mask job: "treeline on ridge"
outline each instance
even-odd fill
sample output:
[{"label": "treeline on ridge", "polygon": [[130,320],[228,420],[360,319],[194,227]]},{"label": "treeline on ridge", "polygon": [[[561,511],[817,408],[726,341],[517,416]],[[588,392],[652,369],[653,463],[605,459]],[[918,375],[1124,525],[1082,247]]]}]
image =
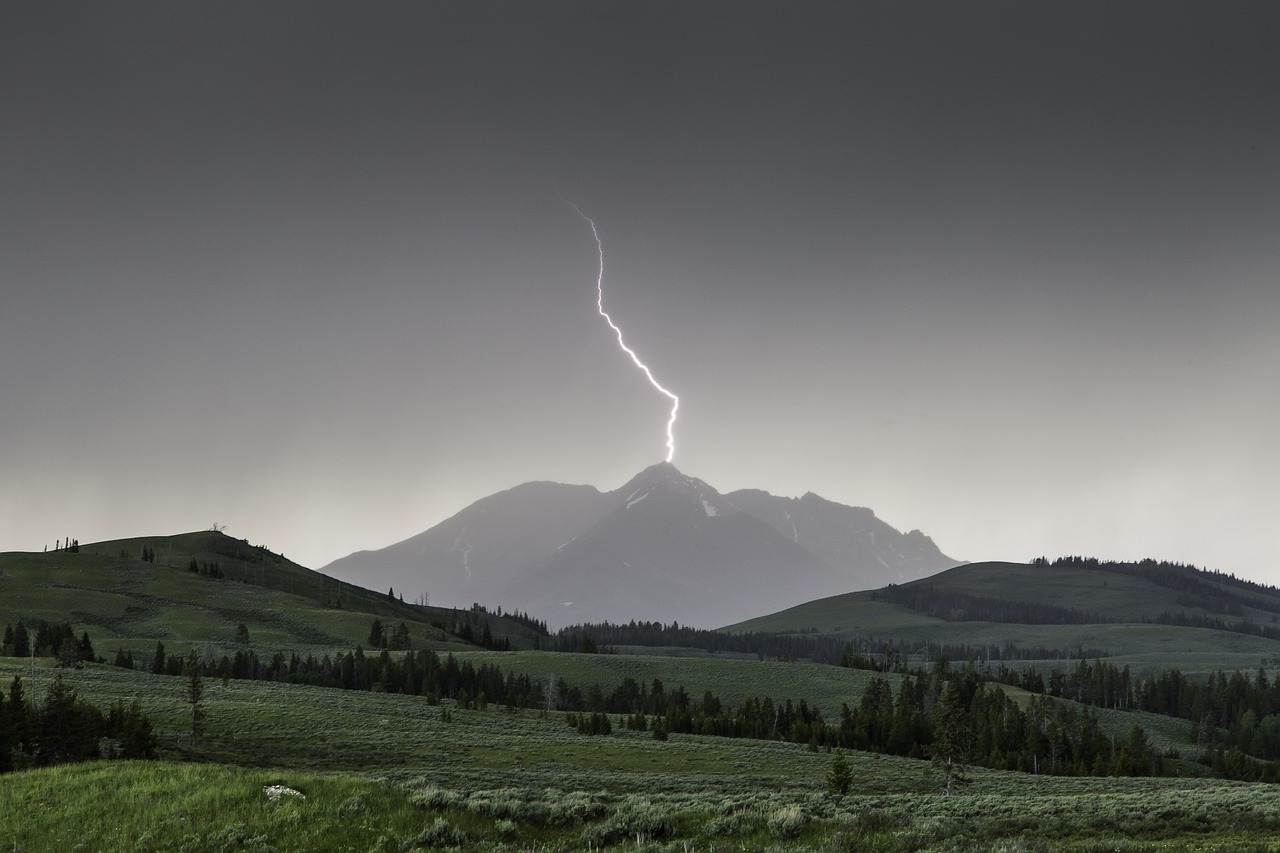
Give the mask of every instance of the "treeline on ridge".
[{"label": "treeline on ridge", "polygon": [[[1198,607],[1230,615],[1241,615],[1243,606],[1280,614],[1280,588],[1239,578],[1232,574],[1206,570],[1191,565],[1148,558],[1134,562],[1100,560],[1092,557],[1067,556],[1049,560],[1042,556],[1033,561],[1034,566],[1084,568],[1139,577],[1180,593],[1178,603],[1183,606]],[[1225,585],[1261,595],[1247,595],[1222,589]]]},{"label": "treeline on ridge", "polygon": [[1021,601],[990,596],[984,596],[939,589],[934,584],[914,583],[907,586],[891,585],[871,593],[872,600],[901,605],[919,613],[946,621],[978,621],[1020,624],[1093,624],[1111,621],[1098,613],[1053,604]]},{"label": "treeline on ridge", "polygon": [[[904,644],[897,641],[873,637],[850,638],[819,634],[815,628],[797,632],[756,632],[734,633],[656,622],[632,621],[627,624],[587,623],[562,628],[548,644],[548,649],[561,652],[612,653],[625,646],[692,648],[717,653],[751,654],[761,660],[804,661],[876,671],[905,671],[912,665],[911,659],[920,648],[917,643]],[[1012,642],[975,646],[959,643],[931,643],[925,649],[934,656],[945,656],[953,660],[1069,660],[1106,657],[1110,653],[1100,649],[1079,647],[1075,649],[1018,646]]]}]

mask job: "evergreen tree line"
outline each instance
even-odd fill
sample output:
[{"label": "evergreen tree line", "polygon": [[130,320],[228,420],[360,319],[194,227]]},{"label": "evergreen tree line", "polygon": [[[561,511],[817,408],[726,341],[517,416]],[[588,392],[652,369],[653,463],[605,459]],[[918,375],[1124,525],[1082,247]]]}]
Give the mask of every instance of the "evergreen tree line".
[{"label": "evergreen tree line", "polygon": [[[609,693],[597,683],[571,687],[563,678],[544,682],[485,663],[478,666],[430,651],[368,654],[359,646],[353,652],[319,659],[280,652],[265,660],[248,648],[220,658],[165,656],[160,648],[150,668],[164,674],[275,681],[344,689],[422,695],[433,704],[447,697],[465,708],[498,705],[572,712],[570,723],[586,734],[606,734],[613,730],[598,715],[618,715],[621,727],[653,731],[656,739],[672,733],[787,741],[819,748],[856,749],[922,758],[947,755],[948,780],[965,764],[1027,772],[1066,775],[1157,775],[1172,772],[1175,764],[1155,752],[1138,726],[1126,738],[1108,738],[1090,707],[1133,708],[1191,718],[1210,731],[1200,739],[1201,761],[1234,778],[1274,781],[1280,776],[1280,763],[1258,761],[1280,753],[1280,682],[1272,684],[1261,670],[1256,680],[1217,673],[1202,685],[1189,681],[1176,670],[1136,683],[1128,670],[1100,661],[1080,661],[1074,668],[1043,674],[969,664],[953,670],[944,656],[929,670],[905,676],[895,696],[888,679],[875,677],[857,707],[842,706],[840,720],[829,722],[806,700],[751,698],[731,709],[709,690],[696,700],[681,686],[668,690],[658,678],[647,685],[627,676]],[[999,683],[1017,684],[1037,693],[1025,710],[1007,697]],[[946,697],[951,697],[940,718],[936,710]]]},{"label": "evergreen tree line", "polygon": [[[535,618],[522,611],[510,611],[504,612],[500,604],[496,609],[496,616],[510,620],[528,628],[537,635],[548,636],[549,632],[546,622]],[[477,604],[473,606],[483,612],[487,612],[486,608]]]},{"label": "evergreen tree line", "polygon": [[[1033,564],[1042,566],[1084,568],[1141,577],[1159,585],[1182,593],[1188,603],[1183,606],[1197,606],[1238,616],[1240,607],[1249,607],[1280,614],[1280,588],[1239,578],[1232,574],[1202,569],[1190,564],[1156,560],[1149,558],[1134,562],[1100,560],[1092,557],[1066,556],[1050,561],[1043,557],[1037,558]],[[1222,590],[1224,585],[1260,595],[1248,595]]]},{"label": "evergreen tree line", "polygon": [[1217,617],[1210,617],[1199,614],[1188,614],[1182,610],[1175,613],[1164,611],[1155,618],[1155,623],[1183,627],[1203,628],[1262,637],[1275,640],[1280,638],[1280,625],[1261,625],[1247,618],[1234,622],[1229,622]]},{"label": "evergreen tree line", "polygon": [[804,701],[747,698],[737,709],[727,708],[710,691],[694,702],[681,687],[667,693],[658,680],[648,689],[628,678],[608,696],[593,684],[581,698],[568,692],[571,703],[586,702],[585,712],[567,715],[568,724],[584,734],[609,734],[613,728],[606,711],[620,715],[617,724],[629,730],[652,730],[658,740],[674,733],[806,743],[810,749],[853,749],[936,760],[949,783],[962,780],[965,765],[1056,775],[1111,775],[1142,776],[1176,772],[1151,746],[1142,728],[1135,726],[1126,738],[1111,738],[1103,732],[1094,713],[1047,697],[1036,697],[1025,712],[997,685],[972,666],[954,672],[943,659],[932,671],[904,678],[896,695],[887,679],[876,677],[857,706],[842,705],[840,721],[827,722],[818,708]]},{"label": "evergreen tree line", "polygon": [[452,607],[448,613],[448,619],[435,619],[430,623],[438,630],[491,650],[507,651],[512,649],[509,638],[496,639],[491,629],[489,616],[493,615],[516,622],[530,629],[534,634],[535,649],[541,647],[540,636],[547,636],[546,624],[523,613],[503,612],[499,606],[495,614],[491,614],[486,607],[476,603],[468,611]]},{"label": "evergreen tree line", "polygon": [[952,671],[943,660],[929,673],[903,679],[895,695],[887,679],[875,677],[855,709],[843,704],[839,723],[823,728],[817,744],[920,758],[946,756],[952,766],[969,764],[997,769],[1070,776],[1089,775],[1148,776],[1176,772],[1176,768],[1151,747],[1142,728],[1135,725],[1126,738],[1110,738],[1103,732],[1093,711],[1042,696],[1034,697],[1025,710],[972,666]]},{"label": "evergreen tree line", "polygon": [[1135,697],[1135,708],[1189,720],[1191,736],[1201,748],[1230,756],[1233,751],[1263,761],[1280,761],[1280,679],[1272,680],[1261,666],[1253,677],[1237,671],[1229,675],[1220,671],[1213,673],[1205,680],[1191,680],[1176,669],[1164,672],[1144,682]]},{"label": "evergreen tree line", "polygon": [[[1239,671],[1229,675],[1218,670],[1203,681],[1192,681],[1176,669],[1139,680],[1134,678],[1128,666],[1121,668],[1104,661],[1080,661],[1073,668],[1051,671],[1047,678],[1033,668],[1019,673],[1002,666],[993,673],[989,667],[966,667],[980,683],[989,681],[1018,686],[1041,696],[1032,701],[1033,712],[1058,698],[1098,708],[1133,709],[1189,720],[1198,752],[1198,760],[1226,777],[1248,781],[1280,782],[1280,679],[1273,683],[1262,667],[1252,679]],[[1127,762],[1140,753],[1134,733],[1127,742],[1128,753],[1117,752],[1115,743],[1110,760],[1096,744],[1083,761],[1077,756],[1071,760],[1077,769],[1085,764],[1105,766],[1108,760]],[[1058,705],[1063,709],[1053,723],[1077,730],[1086,740],[1097,741],[1087,711],[1079,719],[1071,706]],[[1057,749],[1048,764],[1051,773],[1057,760]],[[1052,741],[1052,732],[1041,724]],[[1118,775],[1146,775],[1125,772]]]},{"label": "evergreen tree line", "polygon": [[[441,632],[454,635],[458,639],[480,646],[484,649],[498,651],[510,651],[512,647],[509,638],[496,639],[486,618],[477,632],[469,620],[455,621],[451,624],[438,621],[431,623]],[[402,621],[389,632],[380,619],[375,618],[371,624],[368,640],[371,649],[389,649],[395,651],[409,650],[413,646],[410,631],[406,623]]]},{"label": "evergreen tree line", "polygon": [[986,666],[977,669],[983,679],[1023,688],[1029,692],[1072,701],[1096,707],[1116,709],[1126,709],[1135,706],[1135,691],[1141,689],[1136,687],[1129,666],[1121,668],[1100,660],[1090,661],[1082,658],[1071,668],[1050,670],[1047,678],[1034,667],[1018,672],[1001,665],[994,673]]},{"label": "evergreen tree line", "polygon": [[375,618],[371,624],[368,642],[371,647],[377,649],[406,650],[412,647],[409,629],[406,623],[402,622],[388,633],[380,619]]},{"label": "evergreen tree line", "polygon": [[[911,668],[911,658],[923,650],[915,643],[905,645],[901,642],[867,636],[854,639],[818,634],[816,630],[792,633],[757,632],[733,633],[656,622],[632,621],[627,624],[587,623],[562,628],[548,645],[550,649],[563,652],[613,653],[619,646],[683,647],[723,653],[754,654],[759,660],[806,661],[876,671],[904,672]],[[945,656],[952,660],[1068,660],[1108,657],[1106,650],[1081,647],[1073,650],[1038,647],[1023,647],[1008,642],[981,646],[952,643],[930,643],[923,651],[932,656]]]},{"label": "evergreen tree line", "polygon": [[33,704],[26,696],[21,676],[15,676],[6,695],[0,692],[0,773],[18,769],[106,758],[155,758],[156,742],[149,719],[143,714],[136,700],[126,707],[119,699],[105,712],[84,700],[58,676],[53,679],[41,704]]},{"label": "evergreen tree line", "polygon": [[983,621],[1020,624],[1096,624],[1112,621],[1098,613],[1054,604],[1019,601],[989,596],[982,596],[941,589],[932,584],[916,584],[901,586],[891,585],[871,593],[872,600],[896,604],[925,615],[947,621]]},{"label": "evergreen tree line", "polygon": [[[567,684],[563,678],[545,684],[487,663],[477,666],[427,650],[394,657],[386,650],[371,656],[358,647],[354,652],[320,659],[276,652],[267,660],[247,648],[216,660],[207,654],[200,662],[199,674],[223,679],[266,680],[336,688],[425,695],[432,702],[448,697],[464,707],[496,705],[631,716],[627,727],[645,729],[644,717],[661,717],[664,732],[786,740],[828,747],[867,749],[917,757],[928,756],[932,737],[927,721],[950,667],[943,657],[931,672],[917,670],[905,680],[917,685],[893,699],[883,678],[874,680],[853,718],[845,711],[839,724],[827,726],[819,710],[802,700],[749,699],[731,712],[709,691],[696,701],[681,686],[669,691],[658,678],[647,685],[627,676],[609,693],[596,682],[583,688]],[[1190,720],[1197,745],[1211,762],[1213,753],[1238,751],[1252,759],[1280,761],[1280,679],[1273,684],[1262,669],[1253,680],[1243,675],[1216,673],[1203,682],[1191,681],[1175,670],[1137,681],[1128,669],[1102,661],[1080,661],[1073,667],[1044,673],[969,665],[957,670],[967,727],[978,743],[972,763],[998,768],[1072,774],[1097,772],[1134,774],[1136,742],[1101,745],[1095,718],[1055,699],[1101,708],[1134,709]],[[160,643],[149,667],[154,674],[184,675],[184,659],[166,655]],[[1038,695],[1027,713],[1006,702],[997,684],[1016,685]],[[1270,778],[1271,768],[1250,761],[1232,771],[1234,778]],[[1000,739],[990,734],[993,704],[1009,731]],[[116,665],[131,666],[132,655],[118,651]],[[1158,773],[1157,763],[1147,755],[1144,773]],[[1048,738],[1052,749],[1043,753],[1043,738]],[[1114,771],[1117,759],[1130,770]],[[1039,726],[1039,737],[1026,727]]]},{"label": "evergreen tree line", "polygon": [[440,622],[432,622],[433,625],[465,642],[474,644],[489,650],[504,651],[510,651],[512,647],[509,638],[496,639],[491,631],[489,621],[485,618],[478,629],[469,621],[455,621],[450,625]]},{"label": "evergreen tree line", "polygon": [[210,562],[198,562],[193,556],[186,569],[191,573],[206,577],[221,579],[225,577],[224,573],[218,561]]},{"label": "evergreen tree line", "polygon": [[19,657],[58,657],[61,665],[68,666],[84,662],[99,661],[86,631],[78,640],[70,623],[51,623],[41,619],[34,624],[34,638],[23,621],[19,620],[16,625],[6,624],[0,647],[0,656]]}]

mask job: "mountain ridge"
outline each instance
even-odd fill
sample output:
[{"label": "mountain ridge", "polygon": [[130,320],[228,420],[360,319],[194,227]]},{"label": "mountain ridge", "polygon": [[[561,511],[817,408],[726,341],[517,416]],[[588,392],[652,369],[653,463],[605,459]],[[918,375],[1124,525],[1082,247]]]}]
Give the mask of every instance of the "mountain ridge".
[{"label": "mountain ridge", "polygon": [[390,585],[415,595],[424,590],[435,604],[462,606],[484,601],[519,608],[551,624],[604,620],[661,619],[711,627],[778,610],[779,605],[910,580],[956,565],[922,532],[901,533],[876,517],[872,509],[842,505],[809,493],[800,498],[777,497],[761,490],[740,490],[727,495],[665,461],[645,468],[616,489],[602,491],[592,486],[533,481],[480,499],[435,526],[384,548],[359,551],[325,565],[323,572],[377,588]]}]

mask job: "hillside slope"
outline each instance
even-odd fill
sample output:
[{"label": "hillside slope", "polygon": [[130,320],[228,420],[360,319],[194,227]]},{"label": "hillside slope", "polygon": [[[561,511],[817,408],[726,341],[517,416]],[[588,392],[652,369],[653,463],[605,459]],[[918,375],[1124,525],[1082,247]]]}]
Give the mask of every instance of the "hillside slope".
[{"label": "hillside slope", "polygon": [[[436,625],[452,630],[457,619],[476,621],[477,613],[456,614],[444,608],[424,608],[315,572],[265,549],[211,530],[170,536],[132,538],[81,545],[79,551],[0,553],[0,624],[71,621],[78,631],[88,630],[100,653],[113,647],[151,649],[156,641],[232,642],[238,624],[245,623],[255,644],[349,647],[366,643],[375,617],[390,626],[406,623],[416,644],[440,643],[464,645]],[[535,645],[530,627],[484,613],[492,634],[522,648]]]},{"label": "hillside slope", "polygon": [[1280,590],[1193,568],[1156,562],[1120,563],[1080,560],[1051,565],[990,562],[963,565],[911,583],[823,598],[726,627],[731,632],[767,631],[802,632],[851,637],[874,636],[922,646],[949,644],[985,648],[997,658],[1008,643],[1025,649],[1040,648],[1075,655],[1092,651],[1140,659],[1148,666],[1178,666],[1190,670],[1229,666],[1256,667],[1262,658],[1280,654]]}]

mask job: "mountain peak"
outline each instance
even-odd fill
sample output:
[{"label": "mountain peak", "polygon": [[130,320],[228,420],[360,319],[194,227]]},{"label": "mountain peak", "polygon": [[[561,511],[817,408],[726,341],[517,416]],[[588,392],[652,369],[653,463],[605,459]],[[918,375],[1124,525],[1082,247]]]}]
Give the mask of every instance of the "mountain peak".
[{"label": "mountain peak", "polygon": [[735,511],[714,488],[703,481],[684,474],[671,463],[664,461],[645,468],[625,484],[610,494],[622,499],[628,508],[639,503],[655,493],[679,496],[700,507],[707,516],[726,515]]},{"label": "mountain peak", "polygon": [[669,461],[664,461],[648,466],[640,472],[639,476],[673,476],[682,477],[684,476],[674,464]]},{"label": "mountain peak", "polygon": [[631,492],[638,488],[645,488],[661,483],[684,484],[700,482],[685,475],[670,462],[664,461],[645,468],[635,475],[625,484],[615,491],[620,492]]}]

